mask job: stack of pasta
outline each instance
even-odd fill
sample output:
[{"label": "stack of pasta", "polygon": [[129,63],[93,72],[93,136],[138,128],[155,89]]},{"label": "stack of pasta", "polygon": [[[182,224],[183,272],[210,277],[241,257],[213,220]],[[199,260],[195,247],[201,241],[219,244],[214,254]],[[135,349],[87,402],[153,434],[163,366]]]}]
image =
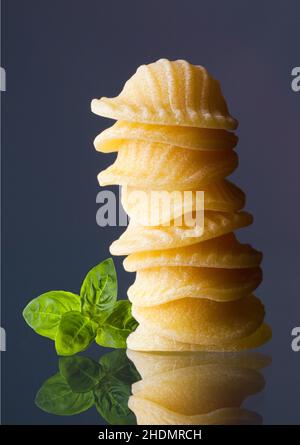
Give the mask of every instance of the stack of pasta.
[{"label": "stack of pasta", "polygon": [[[226,178],[238,166],[238,157],[234,149],[238,139],[232,131],[237,127],[237,121],[230,116],[218,82],[203,67],[192,65],[183,60],[171,61],[161,59],[154,63],[140,66],[117,97],[92,100],[92,109],[96,114],[118,120],[115,124],[95,138],[95,148],[103,153],[118,151],[116,162],[97,176],[101,185],[120,184],[123,188],[122,203],[131,220],[125,232],[110,246],[113,255],[128,255],[124,262],[125,270],[136,273],[136,280],[128,291],[133,313],[139,324],[137,330],[128,337],[127,344],[130,349],[145,351],[235,351],[259,346],[270,338],[271,330],[264,322],[264,306],[252,293],[262,280],[261,264],[262,254],[251,247],[238,241],[233,232],[252,223],[252,216],[241,210],[245,203],[245,194]],[[204,225],[199,227],[197,216],[197,191],[204,191]],[[167,192],[170,197],[170,210],[166,211],[153,196],[153,192]],[[185,216],[193,216],[187,225]],[[189,199],[184,199],[187,191]]]}]

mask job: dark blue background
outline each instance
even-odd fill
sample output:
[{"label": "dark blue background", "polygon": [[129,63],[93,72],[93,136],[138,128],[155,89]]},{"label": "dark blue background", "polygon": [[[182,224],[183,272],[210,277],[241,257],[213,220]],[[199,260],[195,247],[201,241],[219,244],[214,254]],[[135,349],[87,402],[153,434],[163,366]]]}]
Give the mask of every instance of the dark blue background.
[{"label": "dark blue background", "polygon": [[[291,351],[291,329],[300,323],[299,267],[299,177],[300,93],[293,92],[290,85],[292,67],[299,66],[300,6],[299,1],[179,0],[124,1],[76,0],[2,0],[2,63],[7,73],[7,91],[2,94],[3,119],[2,150],[3,221],[2,290],[2,325],[7,331],[7,352],[2,353],[2,422],[10,424],[67,423],[99,423],[99,418],[93,410],[79,416],[67,418],[54,417],[39,411],[33,404],[34,394],[44,380],[56,370],[56,358],[52,342],[38,336],[25,325],[20,313],[28,301],[42,292],[53,289],[78,290],[83,277],[89,268],[108,256],[108,247],[123,229],[99,228],[95,221],[97,206],[95,200],[98,189],[96,174],[111,163],[114,156],[96,154],[92,144],[93,138],[112,122],[92,115],[90,111],[90,100],[94,97],[117,95],[124,81],[141,65],[163,57],[172,59],[183,58],[193,63],[205,65],[215,77],[220,80],[232,114],[240,121],[238,151],[241,163],[233,178],[247,193],[247,209],[255,215],[255,225],[240,232],[240,239],[249,242],[264,252],[264,281],[257,293],[266,304],[267,318],[274,331],[273,339],[266,349],[273,354],[273,365],[267,372],[267,390],[247,406],[257,404],[267,423],[300,423],[300,392],[299,387],[300,355]],[[120,298],[126,298],[126,290],[133,277],[123,271],[121,260],[116,258],[121,292]],[[100,351],[95,345],[90,353],[96,357]]]}]

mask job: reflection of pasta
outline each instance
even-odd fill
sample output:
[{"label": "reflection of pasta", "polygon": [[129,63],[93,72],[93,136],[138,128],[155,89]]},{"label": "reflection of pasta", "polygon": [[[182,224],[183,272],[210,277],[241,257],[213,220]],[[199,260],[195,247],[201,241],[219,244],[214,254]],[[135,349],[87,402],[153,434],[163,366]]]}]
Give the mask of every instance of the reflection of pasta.
[{"label": "reflection of pasta", "polygon": [[136,414],[138,424],[142,425],[229,424],[258,424],[262,422],[261,416],[241,407],[246,398],[261,391],[264,386],[264,379],[259,370],[270,363],[269,357],[260,354],[240,353],[188,353],[184,354],[176,353],[170,354],[146,353],[128,350],[127,355],[133,362],[142,378],[139,382],[134,383],[132,387],[132,395],[129,400],[129,407]]},{"label": "reflection of pasta", "polygon": [[[141,66],[125,85],[120,95],[112,99],[104,98],[92,101],[92,109],[96,114],[120,120],[95,138],[95,148],[102,152],[117,152],[117,158],[114,164],[99,174],[98,178],[101,185],[120,184],[127,187],[122,192],[122,203],[131,220],[127,230],[110,246],[113,255],[128,255],[124,262],[125,270],[137,272],[136,280],[127,293],[133,304],[133,314],[141,325],[128,339],[128,346],[135,350],[188,351],[206,350],[213,351],[232,351],[259,346],[271,337],[270,329],[263,324],[264,308],[260,301],[251,294],[262,280],[260,264],[263,255],[250,246],[239,243],[232,231],[252,224],[252,216],[242,210],[246,195],[226,178],[237,166],[238,158],[234,150],[238,138],[229,131],[237,128],[237,121],[230,116],[219,85],[203,67],[194,66],[184,61],[161,60],[146,66]],[[200,227],[174,224],[178,217],[197,212],[196,190],[204,190],[204,230],[198,231]],[[170,199],[170,212],[160,211],[162,205],[158,201],[149,205],[153,192],[177,192]],[[187,199],[183,199],[187,191],[191,192]]]}]

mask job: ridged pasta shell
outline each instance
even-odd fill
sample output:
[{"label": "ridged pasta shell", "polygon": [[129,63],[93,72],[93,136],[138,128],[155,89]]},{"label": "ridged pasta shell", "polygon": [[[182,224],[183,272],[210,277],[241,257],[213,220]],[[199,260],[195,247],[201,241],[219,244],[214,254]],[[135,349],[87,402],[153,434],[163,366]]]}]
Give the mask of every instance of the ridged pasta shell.
[{"label": "ridged pasta shell", "polygon": [[[138,190],[131,187],[123,187],[122,190],[121,200],[124,210],[132,219],[142,225],[162,225],[171,220],[179,217],[186,213],[196,210],[199,205],[199,195],[196,190],[184,191],[167,192],[163,190]],[[241,210],[245,204],[245,194],[236,186],[228,180],[224,179],[209,184],[201,188],[204,193],[204,209],[207,210],[225,212],[235,212]]]},{"label": "ridged pasta shell", "polygon": [[262,419],[260,415],[254,412],[240,408],[221,408],[208,413],[189,416],[177,413],[149,400],[144,399],[136,396],[130,396],[128,403],[128,407],[133,411],[137,419],[137,424],[140,425],[258,425],[262,423]]},{"label": "ridged pasta shell", "polygon": [[235,134],[224,130],[219,130],[191,127],[170,126],[145,124],[133,122],[117,121],[114,125],[100,133],[94,140],[94,145],[97,151],[105,153],[115,152],[119,150],[120,145],[129,140],[140,140],[150,142],[167,144],[194,150],[219,150],[232,149],[237,145],[238,138]]},{"label": "ridged pasta shell", "polygon": [[207,299],[220,302],[225,302],[239,299],[253,292],[262,281],[262,272],[260,268],[233,269],[223,269],[188,267],[182,267],[154,267],[147,269],[139,270],[136,275],[136,279],[134,283],[128,290],[128,298],[135,306],[150,307],[166,303],[184,298]]},{"label": "ridged pasta shell", "polygon": [[[123,264],[126,271],[133,272],[151,267],[178,266],[183,266],[236,269],[240,268],[257,267],[261,263],[262,257],[262,253],[254,249],[248,244],[240,244],[233,233],[219,237],[188,246],[179,247],[171,249],[152,251],[139,252],[131,254],[124,260]],[[216,275],[219,272],[215,271]]]},{"label": "ridged pasta shell", "polygon": [[186,343],[178,341],[174,338],[164,336],[158,333],[156,329],[150,329],[149,326],[141,325],[132,333],[131,333],[127,339],[127,347],[133,350],[153,352],[157,351],[166,352],[170,352],[174,351],[181,352],[195,351],[236,352],[256,348],[264,344],[270,340],[272,336],[271,328],[266,324],[262,324],[256,331],[248,336],[240,338],[227,342],[221,340],[214,344],[196,344]]},{"label": "ridged pasta shell", "polygon": [[118,184],[123,185],[128,185],[137,188],[146,188],[160,190],[202,190],[198,188],[209,183],[225,177],[232,173],[238,164],[238,157],[234,150],[204,151],[197,151],[164,144],[152,143],[141,141],[131,141],[121,143],[116,161],[109,167],[105,170],[100,172],[98,176],[98,180],[101,186]]},{"label": "ridged pasta shell", "polygon": [[151,330],[156,329],[158,334],[172,339],[179,342],[185,343],[206,345],[215,344],[219,342],[230,342],[251,335],[262,324],[265,314],[264,307],[260,300],[252,295],[249,295],[238,300],[226,302],[218,302],[206,299],[190,298],[185,298],[156,306],[148,307],[132,306],[132,313],[135,319],[141,324],[149,327]]},{"label": "ridged pasta shell", "polygon": [[252,216],[245,212],[233,213],[209,212],[204,213],[204,229],[203,231],[196,228],[175,226],[165,227],[161,226],[151,227],[146,227],[134,224],[130,222],[127,228],[120,238],[112,243],[110,247],[110,252],[114,255],[127,255],[132,253],[153,250],[162,250],[191,245],[229,233],[237,229],[251,224],[253,220]]},{"label": "ridged pasta shell", "polygon": [[190,64],[184,60],[170,61],[163,58],[153,63],[140,66],[135,73],[125,84],[120,94],[114,98],[93,99],[91,106],[92,110],[96,114],[118,120],[155,124],[173,125],[234,130],[237,126],[237,121],[230,116],[226,103],[223,97],[219,83],[210,75],[204,67]]}]

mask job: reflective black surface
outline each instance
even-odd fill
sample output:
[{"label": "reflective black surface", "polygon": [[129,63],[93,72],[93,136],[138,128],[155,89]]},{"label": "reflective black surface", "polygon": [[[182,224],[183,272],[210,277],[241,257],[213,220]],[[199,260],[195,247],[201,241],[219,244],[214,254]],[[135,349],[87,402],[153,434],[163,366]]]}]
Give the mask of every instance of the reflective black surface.
[{"label": "reflective black surface", "polygon": [[257,353],[208,353],[204,352],[186,353],[150,353],[119,349],[102,355],[97,361],[86,355],[77,355],[59,358],[57,362],[57,372],[43,382],[35,397],[35,405],[49,415],[64,416],[77,416],[90,410],[97,410],[102,419],[110,425],[159,425],[194,424],[256,425],[264,422],[261,414],[245,407],[248,397],[259,394],[265,388],[265,379],[260,371],[271,364],[270,356]]}]

